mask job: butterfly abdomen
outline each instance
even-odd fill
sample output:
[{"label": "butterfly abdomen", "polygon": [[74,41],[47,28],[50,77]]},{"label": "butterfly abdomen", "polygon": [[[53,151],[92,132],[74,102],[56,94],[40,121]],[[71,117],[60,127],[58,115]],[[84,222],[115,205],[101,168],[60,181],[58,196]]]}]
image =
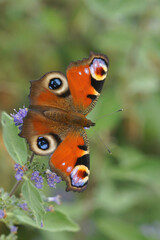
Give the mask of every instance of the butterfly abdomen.
[{"label": "butterfly abdomen", "polygon": [[59,109],[51,109],[53,110],[45,111],[44,114],[45,116],[50,119],[54,121],[62,123],[66,125],[81,127],[90,127],[96,125],[90,120],[89,120],[83,115],[79,113],[73,112],[67,112],[63,110]]}]

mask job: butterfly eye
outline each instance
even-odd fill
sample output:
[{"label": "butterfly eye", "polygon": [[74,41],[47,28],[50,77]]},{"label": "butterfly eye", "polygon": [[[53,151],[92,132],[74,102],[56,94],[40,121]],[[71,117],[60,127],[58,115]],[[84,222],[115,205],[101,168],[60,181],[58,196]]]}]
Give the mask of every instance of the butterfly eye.
[{"label": "butterfly eye", "polygon": [[49,83],[49,87],[51,90],[55,90],[61,87],[62,83],[62,81],[58,78],[55,78],[51,79]]},{"label": "butterfly eye", "polygon": [[41,155],[48,155],[54,152],[58,146],[61,141],[62,140],[58,137],[59,136],[54,134],[52,135],[47,135],[37,136],[33,136],[30,143],[31,144],[31,148],[36,154]]},{"label": "butterfly eye", "polygon": [[92,78],[93,78],[98,81],[101,81],[105,79],[107,75],[108,67],[108,65],[103,59],[99,58],[94,58],[90,66],[90,70]]}]

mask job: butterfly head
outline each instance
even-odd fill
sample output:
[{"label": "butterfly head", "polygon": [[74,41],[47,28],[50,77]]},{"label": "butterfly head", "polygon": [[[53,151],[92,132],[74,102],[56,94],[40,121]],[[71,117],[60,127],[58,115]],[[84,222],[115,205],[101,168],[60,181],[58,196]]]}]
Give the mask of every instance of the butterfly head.
[{"label": "butterfly head", "polygon": [[83,127],[88,128],[89,128],[96,125],[95,124],[95,123],[90,120],[87,119],[86,125]]}]

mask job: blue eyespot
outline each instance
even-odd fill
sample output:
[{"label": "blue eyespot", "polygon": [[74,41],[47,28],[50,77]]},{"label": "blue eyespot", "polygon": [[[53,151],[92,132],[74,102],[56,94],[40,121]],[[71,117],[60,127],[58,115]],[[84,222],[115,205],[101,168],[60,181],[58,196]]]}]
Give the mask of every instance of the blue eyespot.
[{"label": "blue eyespot", "polygon": [[38,137],[37,141],[37,145],[40,149],[45,150],[47,150],[49,147],[49,143],[47,139],[43,137]]},{"label": "blue eyespot", "polygon": [[59,88],[60,86],[61,88],[62,82],[59,78],[54,78],[52,79],[51,79],[49,83],[49,87],[51,90],[55,90]]}]

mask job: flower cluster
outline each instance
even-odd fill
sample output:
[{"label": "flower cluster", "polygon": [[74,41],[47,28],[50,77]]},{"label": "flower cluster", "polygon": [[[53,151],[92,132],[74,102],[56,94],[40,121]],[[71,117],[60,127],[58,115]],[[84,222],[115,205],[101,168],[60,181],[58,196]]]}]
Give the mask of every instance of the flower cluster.
[{"label": "flower cluster", "polygon": [[35,186],[39,189],[41,189],[43,186],[43,180],[42,176],[39,175],[39,171],[34,171],[32,174],[31,180],[35,181]]},{"label": "flower cluster", "polygon": [[18,113],[14,108],[14,111],[17,112],[10,115],[14,118],[14,122],[17,127],[18,125],[19,130],[23,129],[22,128],[23,120],[24,117],[26,117],[28,110],[27,108],[23,107],[24,108],[19,108],[19,109]]},{"label": "flower cluster", "polygon": [[48,168],[46,172],[47,181],[48,185],[53,188],[56,188],[56,183],[57,183],[61,182],[61,178],[60,177],[55,174],[57,173],[51,172]]},{"label": "flower cluster", "polygon": [[16,171],[15,177],[17,180],[18,181],[22,180],[23,174],[24,176],[25,167],[20,165],[21,164],[16,163],[14,166],[14,168]]},{"label": "flower cluster", "polygon": [[18,206],[25,211],[28,211],[28,208],[27,203],[21,203],[23,204],[19,204]]}]

